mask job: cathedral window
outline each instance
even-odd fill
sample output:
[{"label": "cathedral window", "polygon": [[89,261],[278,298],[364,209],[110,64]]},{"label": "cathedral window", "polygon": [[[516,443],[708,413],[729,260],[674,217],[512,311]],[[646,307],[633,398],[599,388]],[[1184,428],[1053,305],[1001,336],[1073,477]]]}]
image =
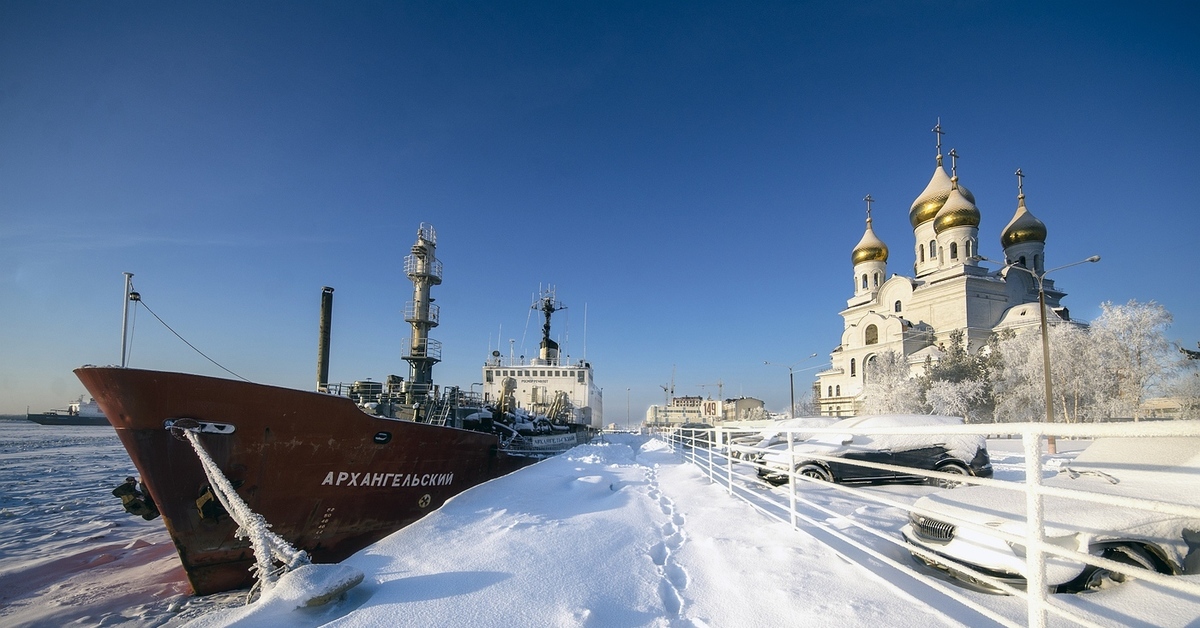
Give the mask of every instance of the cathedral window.
[{"label": "cathedral window", "polygon": [[868,288],[868,276],[864,273],[861,280],[862,288],[864,289]]},{"label": "cathedral window", "polygon": [[937,249],[936,241],[931,241],[929,244],[929,255],[930,259],[935,259],[937,256],[937,252],[936,247]]},{"label": "cathedral window", "polygon": [[958,259],[958,246],[956,242],[952,242],[950,245],[950,259]]},{"label": "cathedral window", "polygon": [[833,397],[833,387],[829,385],[827,392],[827,396],[829,397]]},{"label": "cathedral window", "polygon": [[924,263],[925,259],[925,248],[923,244],[919,245],[919,261]]},{"label": "cathedral window", "polygon": [[864,332],[864,344],[868,345],[877,344],[878,342],[878,329],[876,325],[872,324],[867,326]]},{"label": "cathedral window", "polygon": [[853,357],[850,361],[850,376],[855,378],[856,374],[856,361]]},{"label": "cathedral window", "polygon": [[902,309],[902,306],[901,301],[897,300],[894,304],[894,310],[896,313],[900,313]]},{"label": "cathedral window", "polygon": [[1033,270],[1040,270],[1039,257],[1039,256],[1035,254],[1033,258]]},{"label": "cathedral window", "polygon": [[837,385],[835,388],[836,396],[839,396],[840,398],[840,385]]},{"label": "cathedral window", "polygon": [[967,240],[965,243],[965,255],[968,259],[972,257],[972,252],[973,244],[972,240]]},{"label": "cathedral window", "polygon": [[880,277],[878,272],[875,272],[873,276],[873,287],[878,287],[879,285],[879,279]]},{"label": "cathedral window", "polygon": [[1026,267],[1026,260],[1025,256],[1021,256],[1018,261],[1018,264],[1022,267]]}]

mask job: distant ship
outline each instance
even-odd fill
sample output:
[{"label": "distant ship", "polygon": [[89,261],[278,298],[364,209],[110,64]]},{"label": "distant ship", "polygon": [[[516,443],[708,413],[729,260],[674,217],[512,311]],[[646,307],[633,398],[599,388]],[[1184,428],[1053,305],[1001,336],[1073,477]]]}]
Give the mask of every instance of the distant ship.
[{"label": "distant ship", "polygon": [[582,423],[600,430],[603,426],[603,402],[601,389],[596,385],[592,364],[585,359],[572,363],[560,359],[559,344],[550,337],[552,313],[566,308],[556,298],[555,289],[549,288],[539,295],[531,308],[544,314],[538,357],[525,361],[524,356],[504,358],[498,350],[493,351],[483,368],[483,400],[505,409],[522,408],[534,414],[557,419],[564,423]]},{"label": "distant ship", "polygon": [[65,410],[52,410],[42,413],[27,413],[27,420],[44,425],[61,426],[108,426],[109,422],[97,403],[90,399],[85,402],[81,396],[78,400],[69,403]]},{"label": "distant ship", "polygon": [[[527,414],[490,411],[458,387],[439,392],[432,378],[432,367],[441,357],[441,345],[427,334],[438,322],[438,309],[430,295],[430,287],[441,283],[442,265],[435,257],[436,235],[431,225],[422,224],[404,266],[415,294],[403,312],[413,331],[402,358],[410,363],[409,379],[389,375],[384,382],[360,381],[346,386],[328,383],[328,350],[333,288],[323,289],[316,392],[195,375],[125,368],[84,366],[74,371],[103,408],[142,477],[147,504],[157,508],[172,538],[195,594],[207,594],[250,586],[255,558],[249,540],[236,534],[239,526],[226,514],[225,499],[213,499],[227,484],[283,538],[318,562],[336,562],[426,515],[457,493],[588,440],[593,432],[586,424],[554,420],[555,446],[535,443]],[[189,440],[196,438],[228,481],[208,476]]]}]

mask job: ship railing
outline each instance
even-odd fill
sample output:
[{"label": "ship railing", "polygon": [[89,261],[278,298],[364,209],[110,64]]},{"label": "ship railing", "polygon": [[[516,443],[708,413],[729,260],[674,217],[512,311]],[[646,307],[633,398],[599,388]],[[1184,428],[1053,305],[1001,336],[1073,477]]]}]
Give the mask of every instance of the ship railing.
[{"label": "ship railing", "polygon": [[404,267],[405,273],[409,278],[420,277],[434,278],[439,284],[443,275],[443,265],[441,261],[435,258],[431,260],[424,256],[410,254],[405,257],[404,262]]},{"label": "ship railing", "polygon": [[431,303],[427,304],[426,311],[423,313],[414,301],[410,301],[406,303],[403,311],[403,315],[405,322],[412,323],[419,322],[428,323],[432,326],[438,326],[440,317],[440,308],[437,304]]},{"label": "ship railing", "polygon": [[423,222],[419,226],[417,235],[420,240],[424,240],[436,246],[436,232],[432,224]]},{"label": "ship railing", "polygon": [[[874,559],[866,569],[894,583],[906,576],[943,596],[937,606],[944,610],[953,604],[962,605],[951,614],[969,625],[990,623],[1013,627],[1046,625],[1051,618],[1088,626],[1099,626],[1079,608],[1050,595],[1051,586],[1017,587],[963,564],[954,567],[989,588],[1005,592],[1024,605],[1025,622],[1012,618],[964,593],[961,588],[917,572],[917,561],[897,560],[896,555],[918,554],[935,563],[947,560],[907,542],[894,530],[913,514],[949,519],[953,516],[916,509],[911,499],[897,498],[895,494],[809,478],[798,471],[785,472],[787,483],[776,488],[757,477],[759,469],[775,472],[753,457],[776,450],[735,444],[732,440],[760,431],[725,428],[691,428],[672,426],[651,431],[668,443],[679,457],[697,467],[713,483],[766,516],[798,529],[816,530],[844,556],[855,553]],[[1200,519],[1200,505],[1044,486],[1042,476],[1064,464],[1062,457],[1048,455],[1042,448],[1051,439],[1200,437],[1200,421],[1178,420],[1130,423],[1006,423],[874,428],[779,428],[778,433],[787,436],[785,452],[811,434],[869,435],[892,434],[980,435],[990,440],[1009,439],[1019,441],[1023,452],[1023,480],[972,477],[808,452],[792,454],[792,467],[807,458],[967,485],[991,486],[1021,494],[1029,512],[1025,536],[988,529],[988,534],[1022,549],[1028,580],[1047,583],[1047,560],[1067,560],[1113,570],[1189,601],[1200,599],[1200,582],[1190,578],[1168,575],[1060,546],[1050,542],[1043,499],[1051,497]],[[902,520],[857,520],[806,490],[817,486],[850,499],[879,505],[881,512],[895,511]],[[980,525],[966,520],[950,520],[952,524],[973,528]],[[973,621],[964,619],[970,611],[978,614]],[[851,526],[865,534],[846,532]],[[731,454],[741,451],[741,459]]]},{"label": "ship railing", "polygon": [[442,357],[442,343],[437,340],[429,338],[423,338],[410,346],[410,353],[401,358],[407,360],[415,358],[420,359],[428,359],[440,361]]}]

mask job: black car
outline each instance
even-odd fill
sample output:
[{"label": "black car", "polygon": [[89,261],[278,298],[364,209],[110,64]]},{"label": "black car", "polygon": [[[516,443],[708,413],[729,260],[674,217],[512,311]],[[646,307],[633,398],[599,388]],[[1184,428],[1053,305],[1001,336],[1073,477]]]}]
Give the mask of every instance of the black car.
[{"label": "black car", "polygon": [[[840,482],[905,483],[922,482],[928,480],[923,475],[894,472],[857,465],[858,461],[988,478],[993,474],[984,436],[979,435],[919,434],[854,434],[850,432],[871,428],[888,428],[962,425],[962,418],[924,415],[881,415],[847,419],[831,425],[830,430],[844,429],[845,432],[821,434],[796,445],[790,451],[785,448],[763,455],[758,475],[770,483],[787,483],[790,471],[818,480]],[[845,461],[808,458],[805,454],[816,454],[838,458]],[[946,487],[957,486],[954,482],[940,480],[931,482]]]}]

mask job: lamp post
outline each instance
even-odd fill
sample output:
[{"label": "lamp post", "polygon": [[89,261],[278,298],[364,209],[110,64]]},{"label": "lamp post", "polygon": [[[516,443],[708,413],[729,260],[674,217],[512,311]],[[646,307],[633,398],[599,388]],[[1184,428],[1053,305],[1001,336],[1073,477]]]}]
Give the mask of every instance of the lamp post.
[{"label": "lamp post", "polygon": [[772,363],[768,361],[764,361],[765,365],[787,366],[789,373],[790,399],[789,414],[789,418],[794,418],[795,403],[794,392],[794,367],[799,364],[818,356],[818,353],[814,353],[809,356],[790,365],[785,365],[777,363]]},{"label": "lamp post", "polygon": [[[1045,423],[1053,423],[1053,409],[1052,386],[1049,345],[1044,286],[1044,279],[1049,273],[1066,268],[1086,263],[1094,263],[1100,261],[1100,256],[1095,255],[1085,259],[1058,267],[1039,273],[1014,263],[1007,264],[1005,268],[1023,271],[1028,274],[1036,281],[1039,299],[1040,327],[1042,341],[1045,405]],[[1051,434],[1047,434],[1047,453],[1056,453],[1056,444],[1055,437]]]}]

